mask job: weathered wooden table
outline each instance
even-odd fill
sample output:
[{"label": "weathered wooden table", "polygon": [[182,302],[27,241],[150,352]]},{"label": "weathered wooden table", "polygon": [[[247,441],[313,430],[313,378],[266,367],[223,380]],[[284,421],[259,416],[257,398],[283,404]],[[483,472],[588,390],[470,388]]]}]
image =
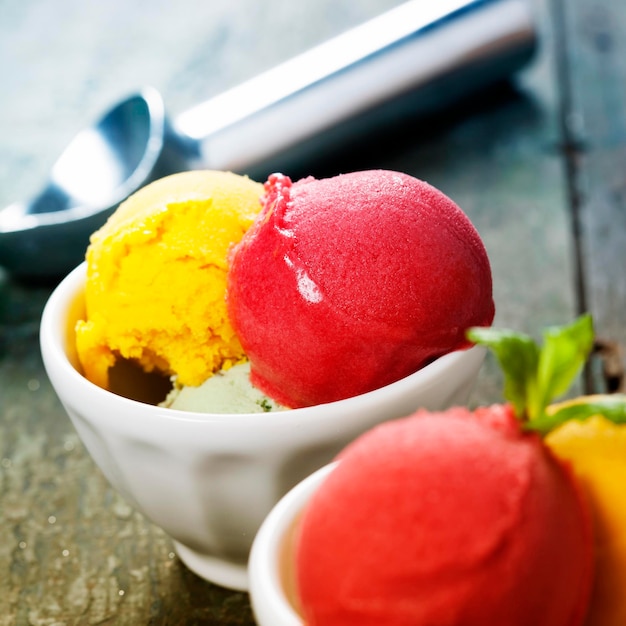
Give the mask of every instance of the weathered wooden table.
[{"label": "weathered wooden table", "polygon": [[[543,325],[568,322],[580,311],[592,311],[599,336],[626,346],[626,4],[610,0],[535,0],[542,42],[538,56],[512,87],[494,89],[430,122],[410,124],[388,140],[347,160],[344,168],[382,167],[406,171],[440,187],[466,210],[482,234],[492,260],[498,324],[537,334]],[[254,624],[247,596],[210,585],[189,572],[174,556],[169,538],[129,507],[109,486],[83,448],[47,380],[37,344],[41,310],[54,285],[21,281],[0,273],[0,625],[37,626],[103,624]],[[167,0],[149,3],[37,0],[0,1],[0,206],[30,194],[70,137],[118,97],[146,83],[158,87],[175,113],[396,4],[399,0],[322,0],[311,2],[236,0],[226,3]],[[500,377],[488,359],[471,402],[499,401]],[[593,369],[581,387],[604,390],[603,379]]]}]

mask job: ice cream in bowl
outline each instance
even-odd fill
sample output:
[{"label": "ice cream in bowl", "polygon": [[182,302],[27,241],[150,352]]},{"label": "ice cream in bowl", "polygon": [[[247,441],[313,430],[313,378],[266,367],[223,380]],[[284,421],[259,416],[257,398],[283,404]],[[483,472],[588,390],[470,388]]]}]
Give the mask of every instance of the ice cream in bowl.
[{"label": "ice cream in bowl", "polygon": [[382,422],[349,443],[332,462],[309,476],[283,496],[263,522],[251,549],[249,572],[252,605],[258,626],[333,626],[406,625],[481,626],[491,624],[554,626],[618,626],[624,623],[626,600],[623,592],[626,567],[624,485],[626,461],[626,396],[620,394],[576,397],[554,404],[554,398],[566,392],[594,343],[589,315],[567,326],[548,328],[541,349],[528,335],[489,328],[469,331],[476,341],[494,348],[505,372],[504,402],[474,408],[452,407],[442,411],[417,410],[406,417]]},{"label": "ice cream in bowl", "polygon": [[484,357],[484,348],[466,340],[465,328],[490,324],[493,318],[490,268],[482,242],[468,219],[452,201],[424,182],[396,172],[377,171],[293,183],[285,176],[273,176],[264,185],[226,172],[188,172],[156,181],[130,198],[92,238],[85,262],[60,282],[48,301],[41,320],[41,347],[47,373],[76,430],[102,473],[130,504],[170,535],[181,560],[201,577],[229,588],[248,589],[248,555],[255,535],[266,516],[285,493],[311,473],[328,464],[349,442],[379,423],[406,415],[422,406],[434,411],[466,403]]},{"label": "ice cream in bowl", "polygon": [[453,626],[478,626],[486,624],[561,626],[581,626],[587,613],[593,576],[592,530],[582,490],[536,439],[522,434],[506,412],[492,407],[477,416],[461,408],[436,413],[421,411],[406,418],[385,422],[351,443],[335,462],[312,474],[284,496],[265,519],[253,543],[249,571],[252,606],[259,626],[337,626],[387,624],[391,626],[442,624]]}]

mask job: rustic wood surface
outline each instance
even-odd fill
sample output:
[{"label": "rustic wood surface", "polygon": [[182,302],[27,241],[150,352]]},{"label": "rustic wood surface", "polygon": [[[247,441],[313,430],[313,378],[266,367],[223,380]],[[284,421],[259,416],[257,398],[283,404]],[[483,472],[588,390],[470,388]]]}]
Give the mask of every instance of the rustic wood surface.
[{"label": "rustic wood surface", "polygon": [[[481,232],[492,261],[498,324],[537,334],[544,325],[569,321],[578,311],[592,311],[599,335],[608,341],[626,344],[626,4],[610,0],[534,0],[542,39],[538,56],[513,85],[492,90],[424,125],[418,121],[343,162],[342,168],[381,167],[405,171],[438,185],[464,208]],[[198,579],[176,560],[169,538],[132,509],[112,490],[86,453],[47,380],[37,344],[41,310],[54,284],[19,282],[0,269],[0,626],[49,626],[97,624],[254,625],[247,594],[227,591]],[[145,83],[157,86],[175,113],[396,4],[399,0],[320,0],[314,3],[242,0],[219,3],[172,0],[137,2],[82,0],[0,0],[0,206],[30,194],[72,135],[95,118],[112,101]],[[472,403],[498,401],[500,379],[491,360],[486,361]],[[603,390],[603,378],[592,371],[582,388]]]}]

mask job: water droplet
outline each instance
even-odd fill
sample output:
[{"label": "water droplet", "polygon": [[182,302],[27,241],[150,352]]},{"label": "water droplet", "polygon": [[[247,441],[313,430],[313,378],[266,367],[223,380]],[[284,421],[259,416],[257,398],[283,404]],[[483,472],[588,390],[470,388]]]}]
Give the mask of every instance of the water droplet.
[{"label": "water droplet", "polygon": [[133,509],[126,503],[122,501],[119,501],[114,504],[113,510],[115,514],[118,519],[126,520],[130,518],[133,513]]}]

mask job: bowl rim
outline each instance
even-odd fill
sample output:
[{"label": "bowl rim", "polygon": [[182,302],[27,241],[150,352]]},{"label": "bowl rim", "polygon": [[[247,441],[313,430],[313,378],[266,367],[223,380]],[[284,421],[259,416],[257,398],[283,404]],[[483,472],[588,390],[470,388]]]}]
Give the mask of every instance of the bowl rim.
[{"label": "bowl rim", "polygon": [[273,626],[302,626],[304,622],[288,598],[282,583],[279,561],[285,535],[314,493],[329,474],[333,471],[340,461],[334,461],[323,466],[299,482],[282,497],[272,509],[259,528],[252,545],[248,563],[249,591],[253,612],[262,625],[271,624]]},{"label": "bowl rim", "polygon": [[83,376],[70,362],[65,345],[67,330],[67,315],[70,308],[81,295],[85,282],[87,263],[83,262],[61,280],[51,294],[43,310],[40,325],[40,346],[46,370],[53,383],[71,385],[74,394],[82,402],[114,403],[122,409],[139,414],[148,411],[151,419],[160,418],[169,422],[211,422],[243,425],[262,420],[264,428],[298,419],[299,423],[320,421],[320,406],[324,406],[330,417],[369,408],[380,402],[386,403],[394,398],[403,396],[405,392],[430,388],[450,367],[461,366],[466,361],[479,367],[487,350],[483,346],[477,345],[447,353],[407,377],[366,393],[321,405],[263,413],[197,413],[152,405],[117,395],[99,387]]}]

